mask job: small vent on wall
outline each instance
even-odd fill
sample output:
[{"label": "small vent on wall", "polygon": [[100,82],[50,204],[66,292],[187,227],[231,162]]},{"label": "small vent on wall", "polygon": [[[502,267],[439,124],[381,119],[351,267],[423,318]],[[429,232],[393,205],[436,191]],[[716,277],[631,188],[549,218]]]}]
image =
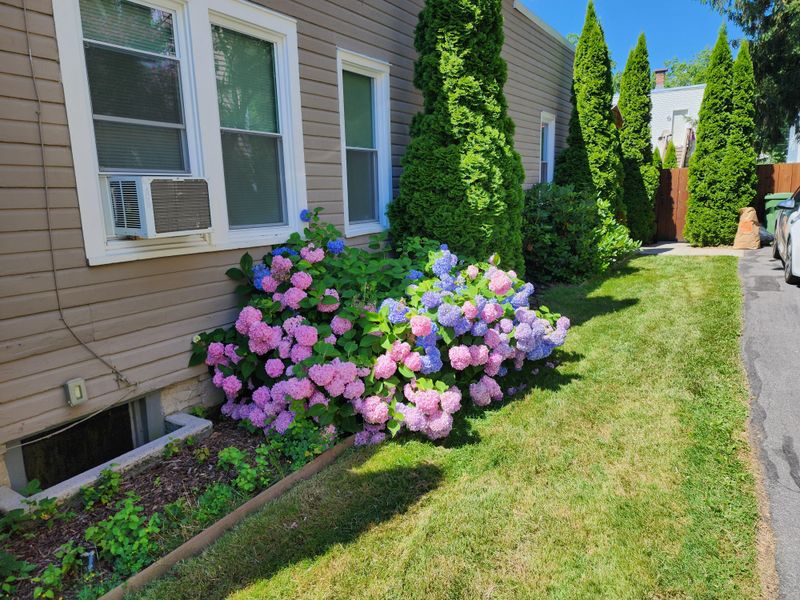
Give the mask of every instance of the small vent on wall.
[{"label": "small vent on wall", "polygon": [[110,190],[112,198],[113,218],[115,228],[126,229],[141,229],[141,215],[137,180],[133,179],[118,179],[109,181]]}]

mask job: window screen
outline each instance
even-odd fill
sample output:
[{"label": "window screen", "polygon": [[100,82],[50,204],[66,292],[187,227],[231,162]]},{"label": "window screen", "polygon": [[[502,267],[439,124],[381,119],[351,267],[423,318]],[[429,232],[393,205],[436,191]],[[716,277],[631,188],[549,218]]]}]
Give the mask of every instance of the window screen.
[{"label": "window screen", "polygon": [[342,76],[345,132],[348,215],[349,222],[354,223],[378,221],[377,163],[377,151],[375,142],[374,121],[373,78],[348,71],[343,71]]},{"label": "window screen", "polygon": [[551,180],[550,175],[550,163],[549,165],[550,149],[549,147],[550,143],[549,136],[550,128],[550,123],[544,122],[541,126],[541,147],[540,182],[548,182]]},{"label": "window screen", "polygon": [[222,143],[228,216],[231,229],[273,225],[285,222],[284,192],[282,182],[282,147],[277,107],[274,50],[272,43],[214,25],[212,29]]},{"label": "window screen", "polygon": [[188,172],[179,61],[176,55],[172,13],[122,0],[80,0],[81,18],[99,164],[102,171],[144,172]]}]

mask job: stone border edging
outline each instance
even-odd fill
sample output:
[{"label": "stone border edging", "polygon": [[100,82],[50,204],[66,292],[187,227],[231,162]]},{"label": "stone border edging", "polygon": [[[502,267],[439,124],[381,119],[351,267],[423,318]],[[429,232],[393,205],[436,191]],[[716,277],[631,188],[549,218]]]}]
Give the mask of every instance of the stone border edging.
[{"label": "stone border edging", "polygon": [[347,449],[353,445],[354,436],[350,436],[314,459],[299,470],[287,476],[252,498],[236,509],[176,548],[101,597],[99,600],[123,600],[128,593],[138,590],[163,575],[177,563],[182,560],[198,555],[226,532],[238,524],[248,516],[260,509],[268,502],[276,499],[300,482],[320,472],[334,462]]}]

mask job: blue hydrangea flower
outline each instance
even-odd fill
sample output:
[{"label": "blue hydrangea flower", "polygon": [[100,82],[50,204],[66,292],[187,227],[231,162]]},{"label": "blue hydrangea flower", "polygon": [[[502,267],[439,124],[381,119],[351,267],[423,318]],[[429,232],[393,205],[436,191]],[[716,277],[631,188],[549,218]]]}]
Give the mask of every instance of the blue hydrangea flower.
[{"label": "blue hydrangea flower", "polygon": [[466,334],[470,330],[472,326],[469,320],[465,317],[461,317],[454,325],[455,334],[459,336]]},{"label": "blue hydrangea flower", "polygon": [[424,374],[428,374],[440,371],[443,365],[440,351],[434,346],[426,348],[426,355],[421,357],[422,366],[421,371]]},{"label": "blue hydrangea flower", "polygon": [[431,347],[435,347],[439,337],[437,333],[439,329],[437,324],[434,322],[432,322],[431,327],[431,333],[426,336],[421,336],[417,337],[417,344],[421,347],[426,349]]},{"label": "blue hydrangea flower", "polygon": [[283,246],[275,248],[271,251],[272,256],[276,256],[284,254],[295,256],[299,253],[296,251],[288,247]]},{"label": "blue hydrangea flower", "polygon": [[439,249],[445,251],[449,249],[447,244],[441,244]]},{"label": "blue hydrangea flower", "polygon": [[472,333],[474,336],[481,337],[485,335],[488,330],[488,325],[482,321],[478,321],[473,325],[472,329]]},{"label": "blue hydrangea flower", "polygon": [[382,302],[380,307],[381,311],[384,307],[388,307],[388,319],[390,323],[397,324],[403,323],[408,320],[406,316],[410,309],[403,303],[390,298],[388,298]]},{"label": "blue hydrangea flower", "polygon": [[262,279],[270,274],[270,270],[264,263],[258,263],[253,266],[253,279],[254,287],[259,290],[263,291],[261,285]]},{"label": "blue hydrangea flower", "polygon": [[411,280],[414,281],[422,278],[423,277],[423,273],[421,271],[417,270],[411,270],[406,277],[406,278]]},{"label": "blue hydrangea flower", "polygon": [[442,290],[450,292],[455,291],[456,287],[455,279],[449,274],[443,274],[440,278],[438,284],[437,282],[437,287]]},{"label": "blue hydrangea flower", "polygon": [[440,257],[435,260],[432,267],[432,271],[439,277],[449,273],[457,263],[457,257],[445,249]]},{"label": "blue hydrangea flower", "polygon": [[476,295],[472,302],[476,307],[479,315],[483,309],[486,305],[487,301],[485,298],[480,295]]},{"label": "blue hydrangea flower", "polygon": [[300,217],[301,221],[306,222],[310,222],[312,217],[312,213],[307,209],[303,209],[300,213]]},{"label": "blue hydrangea flower", "polygon": [[504,367],[500,367],[498,373],[500,377],[503,377],[507,375],[508,370],[507,368],[503,366]]},{"label": "blue hydrangea flower", "polygon": [[345,248],[345,241],[341,239],[331,240],[331,241],[327,242],[327,247],[328,251],[335,255],[339,255],[343,252]]},{"label": "blue hydrangea flower", "polygon": [[442,298],[441,294],[437,292],[430,291],[424,293],[421,298],[421,302],[429,311],[439,306],[442,302]]},{"label": "blue hydrangea flower", "polygon": [[439,324],[449,327],[454,327],[458,321],[462,316],[462,312],[460,307],[447,303],[443,303],[438,307],[437,316]]},{"label": "blue hydrangea flower", "polygon": [[546,339],[544,339],[532,349],[526,353],[526,358],[531,361],[540,360],[551,355],[555,346]]}]

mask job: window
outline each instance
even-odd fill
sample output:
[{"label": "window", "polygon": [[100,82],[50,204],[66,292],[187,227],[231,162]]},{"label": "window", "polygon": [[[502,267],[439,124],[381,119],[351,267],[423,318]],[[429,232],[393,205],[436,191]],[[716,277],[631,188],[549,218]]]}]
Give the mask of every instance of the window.
[{"label": "window", "polygon": [[345,215],[345,230],[348,236],[378,232],[386,226],[385,212],[391,197],[391,164],[389,130],[389,64],[339,49],[338,56],[341,140],[342,148],[344,205]]},{"label": "window", "polygon": [[540,158],[540,182],[552,182],[554,174],[555,131],[555,116],[549,113],[541,112],[541,119]]},{"label": "window", "polygon": [[[301,228],[298,214],[306,205],[305,174],[302,142],[296,21],[259,6],[234,0],[62,0],[53,5],[86,252],[90,265],[161,256],[280,243]],[[110,188],[121,177],[131,176],[204,178],[208,183],[211,223],[210,233],[198,232],[168,238],[133,239],[115,235]]]}]

